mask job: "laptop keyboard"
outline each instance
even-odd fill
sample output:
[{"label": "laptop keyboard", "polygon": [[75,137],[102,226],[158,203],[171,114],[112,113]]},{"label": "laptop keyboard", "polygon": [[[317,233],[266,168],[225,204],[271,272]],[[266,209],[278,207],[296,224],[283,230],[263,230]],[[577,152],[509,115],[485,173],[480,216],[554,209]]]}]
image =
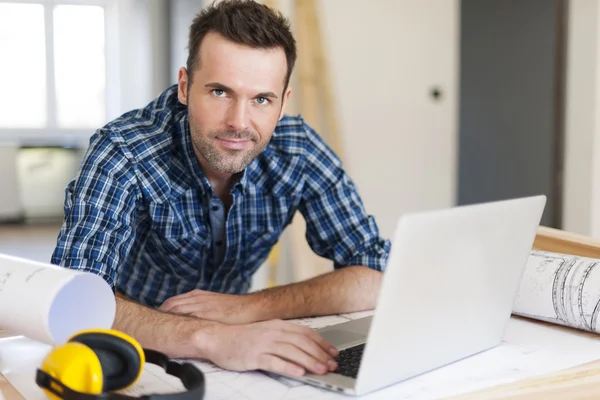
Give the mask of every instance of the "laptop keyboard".
[{"label": "laptop keyboard", "polygon": [[353,378],[357,377],[358,372],[361,360],[365,346],[365,343],[360,345],[345,349],[340,351],[337,358],[338,368],[333,372],[346,376]]}]

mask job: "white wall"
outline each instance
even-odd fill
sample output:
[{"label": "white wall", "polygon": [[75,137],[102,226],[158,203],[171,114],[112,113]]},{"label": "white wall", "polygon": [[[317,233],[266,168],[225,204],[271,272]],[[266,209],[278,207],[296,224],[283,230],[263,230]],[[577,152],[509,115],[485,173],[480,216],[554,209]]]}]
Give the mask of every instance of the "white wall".
[{"label": "white wall", "polygon": [[600,238],[600,60],[600,8],[597,0],[570,0],[567,58],[567,76],[565,142],[563,229]]},{"label": "white wall", "polygon": [[[589,85],[595,89],[594,107],[593,111],[595,118],[595,123],[590,133],[592,137],[592,168],[590,184],[591,189],[590,198],[590,224],[589,235],[600,238],[600,6],[597,0],[594,1],[595,9],[594,15],[596,24],[594,47],[594,53],[596,57],[594,65],[595,67],[595,79],[590,81]],[[574,1],[575,5],[578,2]]]},{"label": "white wall", "polygon": [[[458,67],[459,0],[335,0],[320,1],[321,19],[339,119],[347,168],[356,182],[369,213],[375,215],[382,233],[389,237],[393,232],[397,218],[404,212],[452,206],[456,202]],[[431,101],[430,90],[434,85],[443,89],[443,100],[438,103]]]}]

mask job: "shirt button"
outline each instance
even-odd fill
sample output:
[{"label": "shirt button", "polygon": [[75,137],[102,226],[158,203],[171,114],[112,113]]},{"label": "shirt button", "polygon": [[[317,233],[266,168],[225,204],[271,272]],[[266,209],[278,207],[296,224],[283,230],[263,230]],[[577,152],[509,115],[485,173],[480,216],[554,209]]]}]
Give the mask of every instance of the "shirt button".
[{"label": "shirt button", "polygon": [[212,211],[218,211],[219,209],[219,207],[217,206],[213,206],[212,209]]},{"label": "shirt button", "polygon": [[220,247],[222,245],[222,241],[221,240],[217,240],[215,244]]}]

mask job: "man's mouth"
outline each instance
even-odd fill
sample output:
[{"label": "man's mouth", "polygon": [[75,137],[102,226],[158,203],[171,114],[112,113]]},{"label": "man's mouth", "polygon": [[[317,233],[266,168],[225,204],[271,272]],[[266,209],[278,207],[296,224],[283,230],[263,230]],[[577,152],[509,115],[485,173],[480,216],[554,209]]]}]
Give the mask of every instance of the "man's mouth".
[{"label": "man's mouth", "polygon": [[221,146],[226,148],[228,149],[237,150],[241,150],[249,146],[252,141],[251,139],[241,139],[227,138],[223,138],[217,137],[216,140]]}]

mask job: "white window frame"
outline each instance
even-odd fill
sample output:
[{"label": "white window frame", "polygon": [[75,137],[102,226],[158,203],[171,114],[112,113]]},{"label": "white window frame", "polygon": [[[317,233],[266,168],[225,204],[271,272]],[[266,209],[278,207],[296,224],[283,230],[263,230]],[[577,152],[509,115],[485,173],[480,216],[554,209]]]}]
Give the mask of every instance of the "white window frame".
[{"label": "white window frame", "polygon": [[45,128],[20,128],[0,127],[0,142],[4,143],[8,142],[20,146],[52,146],[83,147],[87,146],[89,138],[100,126],[87,128],[60,128],[57,123],[57,108],[54,63],[54,41],[53,10],[56,5],[88,5],[104,7],[105,48],[106,94],[105,117],[107,121],[112,116],[116,115],[120,109],[119,58],[118,7],[118,0],[0,0],[0,3],[42,4],[44,8],[46,63],[46,99],[47,121]]}]

